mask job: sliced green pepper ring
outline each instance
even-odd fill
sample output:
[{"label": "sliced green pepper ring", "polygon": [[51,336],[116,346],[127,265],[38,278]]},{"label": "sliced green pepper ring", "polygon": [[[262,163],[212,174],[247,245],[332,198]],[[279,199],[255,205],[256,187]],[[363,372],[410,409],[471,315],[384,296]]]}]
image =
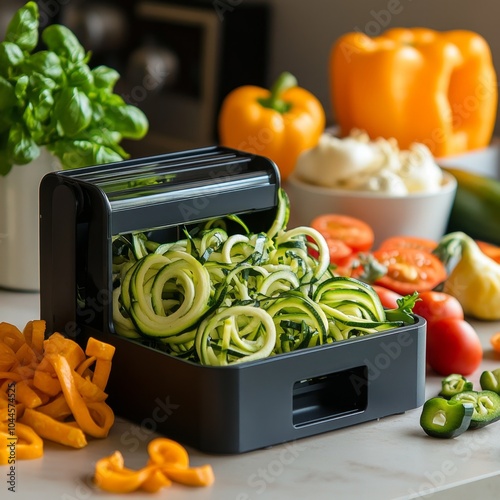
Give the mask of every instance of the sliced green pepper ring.
[{"label": "sliced green pepper ring", "polygon": [[464,391],[452,397],[450,401],[455,401],[463,403],[471,403],[474,409],[470,425],[470,429],[480,428],[499,420],[500,420],[500,395],[493,391],[487,390],[481,391]]},{"label": "sliced green pepper ring", "polygon": [[474,405],[470,402],[463,402],[456,400],[448,400],[441,397],[435,397],[428,400],[424,403],[420,420],[420,424],[425,433],[432,437],[445,438],[453,438],[458,436],[464,432],[469,428],[474,410]]},{"label": "sliced green pepper ring", "polygon": [[467,380],[463,375],[459,374],[450,374],[442,380],[442,387],[439,396],[440,396],[446,399],[449,399],[460,392],[473,390],[473,383]]},{"label": "sliced green pepper ring", "polygon": [[489,390],[500,394],[500,369],[496,369],[492,371],[483,371],[480,377],[480,383],[482,390]]}]

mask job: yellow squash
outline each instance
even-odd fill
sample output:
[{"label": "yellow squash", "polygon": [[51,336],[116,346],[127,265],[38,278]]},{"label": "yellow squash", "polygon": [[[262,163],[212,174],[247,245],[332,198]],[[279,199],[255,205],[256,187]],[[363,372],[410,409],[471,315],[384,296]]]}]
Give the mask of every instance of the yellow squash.
[{"label": "yellow squash", "polygon": [[444,284],[443,291],[457,298],[461,304],[466,315],[482,320],[500,320],[500,265],[482,252],[474,240],[463,232],[457,231],[446,235],[442,238],[434,252],[445,264],[451,264],[452,268]]}]

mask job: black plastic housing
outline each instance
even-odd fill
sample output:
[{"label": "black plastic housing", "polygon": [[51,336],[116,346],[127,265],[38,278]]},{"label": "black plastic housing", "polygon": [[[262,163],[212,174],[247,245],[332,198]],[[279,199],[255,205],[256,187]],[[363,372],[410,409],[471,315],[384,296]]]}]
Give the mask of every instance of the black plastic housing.
[{"label": "black plastic housing", "polygon": [[112,238],[118,234],[147,230],[164,231],[166,237],[176,238],[182,227],[203,219],[238,213],[254,231],[268,229],[275,215],[280,181],[277,167],[268,159],[225,148],[212,147],[49,174],[42,180],[40,191],[41,316],[47,323],[47,332],[58,331],[84,344],[88,336],[98,337],[116,346],[111,377],[107,389],[110,405],[118,415],[205,452],[214,453],[240,453],[341,428],[413,409],[423,404],[425,393],[425,321],[417,316],[413,325],[327,345],[288,353],[257,361],[222,367],[207,367],[183,360],[114,333],[112,318]]}]

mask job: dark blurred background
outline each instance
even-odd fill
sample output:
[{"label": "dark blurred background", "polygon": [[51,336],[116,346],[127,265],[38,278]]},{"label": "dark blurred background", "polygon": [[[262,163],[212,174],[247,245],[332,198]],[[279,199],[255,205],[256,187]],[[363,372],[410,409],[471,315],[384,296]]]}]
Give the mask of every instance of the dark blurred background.
[{"label": "dark blurred background", "polygon": [[[375,37],[391,26],[423,26],[439,30],[470,29],[483,35],[490,45],[496,65],[500,69],[500,39],[497,20],[500,13],[500,2],[493,0],[474,2],[462,0],[359,0],[352,2],[341,0],[158,0],[37,0],[40,8],[42,26],[54,22],[63,23],[73,30],[87,50],[92,50],[91,65],[106,64],[118,70],[122,76],[116,89],[127,101],[140,107],[146,112],[151,124],[151,131],[144,140],[126,145],[133,155],[146,155],[207,145],[217,142],[216,121],[221,101],[228,92],[239,85],[250,84],[269,86],[282,71],[290,71],[297,77],[300,85],[314,93],[324,105],[329,124],[336,120],[331,106],[328,76],[328,59],[332,44],[342,33],[359,30]],[[17,8],[24,4],[24,0],[0,0],[0,33],[2,40],[5,26]]]}]

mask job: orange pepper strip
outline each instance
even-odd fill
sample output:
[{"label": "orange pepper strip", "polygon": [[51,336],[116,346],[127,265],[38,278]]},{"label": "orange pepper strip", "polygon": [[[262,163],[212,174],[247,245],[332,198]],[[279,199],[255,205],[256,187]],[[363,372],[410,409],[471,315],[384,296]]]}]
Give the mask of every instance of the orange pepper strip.
[{"label": "orange pepper strip", "polygon": [[61,384],[63,393],[75,419],[84,432],[93,437],[99,438],[103,438],[107,436],[114,421],[114,416],[112,410],[104,403],[94,403],[96,406],[95,410],[103,410],[103,407],[98,405],[104,405],[110,411],[106,411],[105,417],[102,427],[94,421],[85,402],[79,393],[73,376],[73,372],[67,359],[63,356],[59,354],[48,354],[45,358],[50,362],[54,369]]},{"label": "orange pepper strip", "polygon": [[27,343],[36,353],[40,359],[43,354],[43,344],[45,337],[46,322],[43,320],[34,320],[28,322],[25,327],[23,331],[24,337]]},{"label": "orange pepper strip", "polygon": [[33,386],[38,389],[42,391],[46,394],[53,397],[58,395],[61,391],[61,386],[59,380],[54,376],[48,372],[37,369],[34,373],[33,380]]},{"label": "orange pepper strip", "polygon": [[6,344],[0,343],[0,372],[10,371],[18,362],[15,351],[11,347]]},{"label": "orange pepper strip", "polygon": [[[12,407],[8,406],[8,401],[6,406],[0,399],[1,404],[0,405],[0,428],[2,425],[2,423],[7,423],[10,417],[12,420]],[[13,414],[16,419],[23,414],[24,410],[24,406],[20,404],[15,404],[15,410]]]},{"label": "orange pepper strip", "polygon": [[16,455],[17,437],[10,435],[5,424],[3,427],[0,423],[0,465],[6,465],[15,463]]},{"label": "orange pepper strip", "polygon": [[12,371],[13,371],[21,376],[25,380],[33,378],[35,370],[33,367],[29,366],[23,366],[19,365],[12,369]]},{"label": "orange pepper strip", "polygon": [[53,333],[48,339],[44,341],[44,353],[45,355],[39,366],[43,371],[50,371],[45,368],[51,364],[46,360],[46,356],[50,354],[58,354],[63,356],[68,362],[71,369],[74,369],[82,363],[86,358],[85,354],[82,348],[74,341],[65,337],[59,333]]},{"label": "orange pepper strip", "polygon": [[25,340],[21,332],[18,328],[11,324],[4,322],[0,323],[0,343],[4,343],[10,347],[16,352],[25,342]]},{"label": "orange pepper strip", "polygon": [[96,364],[94,369],[94,373],[92,381],[99,387],[104,390],[107,384],[111,370],[111,361],[115,351],[115,347],[91,337],[88,340],[85,352],[87,356],[96,356]]},{"label": "orange pepper strip", "polygon": [[177,442],[167,438],[157,438],[150,441],[147,448],[150,459],[148,463],[156,465],[162,465],[167,464],[185,468],[189,467],[189,456],[187,450]]},{"label": "orange pepper strip", "polygon": [[[19,422],[16,422],[15,431],[15,436],[12,436],[11,431],[0,431],[0,443],[4,449],[4,442],[7,446],[13,442],[13,437],[16,438],[11,447],[15,454],[15,460],[40,458],[43,454],[43,441],[32,428]],[[5,455],[2,456],[2,452],[0,449],[0,464],[5,464],[4,460]],[[11,455],[9,449],[9,456]]]},{"label": "orange pepper strip", "polygon": [[42,438],[50,440],[57,443],[75,448],[81,448],[87,445],[87,440],[82,430],[78,428],[56,420],[49,416],[36,410],[27,408],[24,413],[23,417],[18,421],[29,426]]},{"label": "orange pepper strip", "polygon": [[36,366],[38,363],[37,355],[29,345],[25,343],[16,351],[16,356],[20,363],[24,366]]},{"label": "orange pepper strip", "polygon": [[63,420],[72,414],[71,410],[69,407],[63,394],[61,393],[59,396],[53,399],[48,403],[37,408],[37,412],[38,411],[47,415],[57,420]]},{"label": "orange pepper strip", "polygon": [[76,368],[76,372],[80,375],[84,377],[91,376],[92,372],[90,368],[96,360],[95,356],[90,356]]},{"label": "orange pepper strip", "polygon": [[119,451],[115,451],[112,455],[103,458],[97,461],[95,468],[94,480],[96,484],[102,489],[109,492],[120,493],[128,493],[139,489],[149,476],[155,472],[155,467],[146,467],[137,471],[132,470],[124,467],[124,460],[122,455]]},{"label": "orange pepper strip", "polygon": [[205,465],[198,467],[189,467],[189,457],[185,448],[175,441],[165,438],[157,438],[150,441],[148,445],[148,452],[150,457],[149,464],[154,464],[159,466],[163,474],[167,476],[170,480],[183,484],[193,486],[207,486],[213,483],[215,479],[212,467],[209,465]]},{"label": "orange pepper strip", "polygon": [[190,486],[210,486],[215,480],[214,473],[212,467],[208,464],[197,467],[181,468],[174,466],[167,465],[160,468],[161,472],[169,478],[169,479],[178,483]]},{"label": "orange pepper strip", "polygon": [[131,492],[139,488],[148,492],[156,492],[163,487],[170,486],[171,482],[175,481],[185,485],[196,486],[210,486],[215,479],[211,465],[204,465],[200,467],[189,467],[189,457],[185,448],[178,443],[167,438],[155,438],[148,445],[149,461],[145,467],[137,471],[124,468],[124,462],[123,457],[119,451],[115,451],[113,455],[103,458],[96,463],[94,478],[97,485],[107,491],[117,493]]},{"label": "orange pepper strip", "polygon": [[160,469],[155,470],[145,479],[140,488],[145,491],[151,493],[157,493],[160,489],[171,486],[172,482],[168,477],[163,474]]},{"label": "orange pepper strip", "polygon": [[[11,382],[11,381],[16,382],[22,381],[24,377],[20,374],[15,372],[10,371],[4,372],[5,371],[0,371],[0,380],[6,380],[7,384]],[[4,383],[0,388],[0,392],[4,393],[7,390],[3,387]]]},{"label": "orange pepper strip", "polygon": [[91,381],[83,377],[74,371],[73,375],[78,391],[81,395],[85,401],[97,402],[102,401],[106,399],[108,395],[97,385]]},{"label": "orange pepper strip", "polygon": [[22,380],[16,383],[16,400],[24,405],[28,408],[34,408],[43,404],[43,400],[28,384],[27,380]]}]

